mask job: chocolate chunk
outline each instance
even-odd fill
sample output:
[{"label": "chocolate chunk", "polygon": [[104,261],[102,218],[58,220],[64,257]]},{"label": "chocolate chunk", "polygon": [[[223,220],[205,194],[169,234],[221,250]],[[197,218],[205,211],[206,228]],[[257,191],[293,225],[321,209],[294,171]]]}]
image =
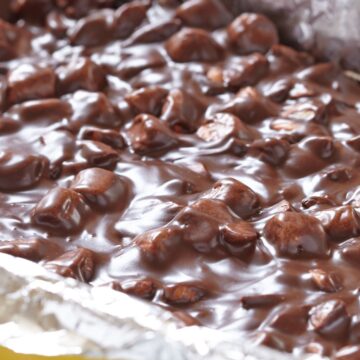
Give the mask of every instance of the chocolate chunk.
[{"label": "chocolate chunk", "polygon": [[210,29],[210,30],[225,26],[233,19],[231,15],[221,1],[217,0],[189,0],[176,9],[176,15],[188,26],[192,27]]},{"label": "chocolate chunk", "polygon": [[254,252],[258,235],[256,231],[251,224],[245,221],[236,221],[238,222],[228,223],[221,227],[221,238],[226,247],[231,254],[238,256],[245,260],[249,258]]},{"label": "chocolate chunk", "polygon": [[339,339],[343,339],[347,337],[350,323],[351,320],[346,308],[346,306],[344,302],[340,300],[329,300],[313,307],[310,311],[310,315],[309,322],[311,329],[317,332],[326,338],[338,340]]},{"label": "chocolate chunk", "polygon": [[46,240],[35,238],[28,239],[18,239],[6,241],[0,241],[0,252],[3,253],[33,261],[39,261],[48,258],[51,254],[55,254],[60,252],[60,248],[56,245]]},{"label": "chocolate chunk", "polygon": [[44,68],[33,65],[24,64],[19,66],[13,70],[9,72],[7,79],[8,85],[7,101],[11,104],[22,102],[28,100],[43,98],[48,98],[54,96],[55,92],[55,75],[53,70],[49,68]]},{"label": "chocolate chunk", "polygon": [[250,154],[271,165],[276,166],[280,165],[285,162],[286,158],[287,158],[290,146],[288,142],[280,139],[272,138],[273,139],[258,140],[253,142],[250,148]]},{"label": "chocolate chunk", "polygon": [[228,178],[219,181],[215,183],[212,189],[204,195],[205,198],[216,199],[224,201],[231,209],[234,213],[243,218],[247,218],[250,216],[255,214],[259,209],[260,204],[259,201],[259,197],[248,187],[244,184],[232,178]]},{"label": "chocolate chunk", "polygon": [[265,98],[254,88],[250,87],[247,87],[240,90],[237,94],[235,98],[221,106],[219,110],[224,112],[228,112],[237,116],[246,123],[253,124],[275,115],[277,111],[275,104]]},{"label": "chocolate chunk", "polygon": [[21,56],[27,53],[30,47],[30,38],[29,34],[26,30],[12,25],[0,19],[0,61],[6,61],[14,58],[17,56]]},{"label": "chocolate chunk", "polygon": [[244,296],[241,298],[241,302],[242,306],[246,309],[267,308],[276,306],[277,305],[285,300],[285,296],[284,295],[274,294],[264,294],[260,295],[252,295]]},{"label": "chocolate chunk", "polygon": [[182,306],[189,305],[197,302],[204,298],[206,294],[205,291],[200,288],[193,285],[187,284],[176,284],[178,285],[169,286],[165,287],[163,295],[165,301],[171,305]]},{"label": "chocolate chunk", "polygon": [[334,142],[332,138],[323,136],[322,137],[318,136],[313,136],[315,137],[309,137],[302,143],[302,147],[309,150],[320,158],[324,159],[328,159],[332,157],[335,153],[336,150]]},{"label": "chocolate chunk", "polygon": [[89,203],[100,208],[108,209],[117,205],[123,205],[127,196],[127,192],[126,185],[122,179],[111,171],[99,168],[91,168],[79,172],[75,178],[71,186],[72,189],[83,196]]},{"label": "chocolate chunk", "polygon": [[105,11],[101,12],[98,12],[91,14],[86,17],[79,20],[74,27],[70,28],[69,35],[70,40],[73,45],[80,45],[88,47],[101,45],[109,41],[112,37],[112,30],[111,28],[113,13],[112,11]]},{"label": "chocolate chunk", "polygon": [[79,280],[83,282],[89,282],[92,278],[95,272],[95,260],[93,252],[91,250],[83,248],[78,248],[78,249],[67,252],[51,261],[45,263],[45,268],[62,276],[66,277],[70,277]]},{"label": "chocolate chunk", "polygon": [[178,132],[193,132],[197,129],[201,117],[203,112],[203,106],[197,101],[188,93],[179,89],[175,89],[170,91],[166,99],[162,109],[161,115],[161,119],[167,123],[174,130]]},{"label": "chocolate chunk", "polygon": [[131,56],[121,61],[117,69],[117,72],[121,78],[128,79],[134,77],[142,71],[146,69],[154,69],[162,67],[166,64],[164,57],[156,49],[142,55],[136,56]]},{"label": "chocolate chunk", "polygon": [[150,154],[157,151],[166,150],[174,146],[177,142],[177,140],[172,132],[157,118],[151,115],[140,114],[134,119],[127,133],[130,145],[134,152],[141,154]]},{"label": "chocolate chunk", "polygon": [[148,6],[145,2],[141,1],[132,1],[131,3],[123,5],[117,9],[114,15],[114,21],[112,27],[114,37],[119,38],[125,38],[132,34],[135,29],[145,20]]},{"label": "chocolate chunk", "polygon": [[320,269],[316,268],[318,269],[314,269],[310,270],[310,274],[315,286],[320,290],[326,292],[331,293],[336,292],[342,289],[342,282],[341,278],[338,273],[332,272],[327,272],[324,270]]},{"label": "chocolate chunk", "polygon": [[260,14],[248,13],[244,13],[236,18],[228,27],[227,31],[230,43],[238,54],[248,54],[254,52],[266,53],[271,47],[279,42],[278,34],[275,25],[266,17]]},{"label": "chocolate chunk", "polygon": [[43,99],[41,100],[37,100],[27,101],[17,105],[11,107],[6,114],[10,117],[14,119],[20,119],[24,122],[40,122],[51,125],[56,122],[61,120],[70,118],[72,111],[71,107],[64,101],[56,99]]},{"label": "chocolate chunk", "polygon": [[328,247],[326,234],[319,220],[312,216],[300,213],[292,212],[284,212],[275,216],[268,221],[264,229],[264,236],[272,245],[280,256],[299,257],[322,257],[328,255]]},{"label": "chocolate chunk", "polygon": [[74,94],[66,98],[70,104],[73,110],[69,125],[70,129],[76,130],[84,124],[90,124],[102,127],[114,128],[121,125],[121,120],[117,115],[112,105],[106,96],[101,93],[84,91],[80,90],[75,92]]},{"label": "chocolate chunk", "polygon": [[170,254],[176,250],[178,244],[181,239],[182,234],[179,228],[175,226],[166,226],[164,227],[148,231],[135,237],[134,242],[140,250],[143,258],[152,263],[159,265],[159,263],[166,263],[169,259]]},{"label": "chocolate chunk", "polygon": [[130,295],[149,300],[153,299],[155,295],[157,290],[157,286],[153,280],[149,278],[145,278],[141,279],[138,279],[125,281],[121,283],[121,290],[126,293]]},{"label": "chocolate chunk", "polygon": [[208,253],[212,250],[217,247],[219,236],[219,224],[217,219],[209,215],[201,209],[197,209],[196,207],[186,207],[178,213],[174,219],[175,224],[179,226],[183,232],[183,241],[189,244],[200,253]]},{"label": "chocolate chunk", "polygon": [[223,50],[219,44],[215,41],[207,31],[200,29],[184,28],[170,38],[165,45],[167,51],[170,57],[176,62],[214,62],[220,60],[223,55]]},{"label": "chocolate chunk", "polygon": [[163,21],[163,22],[146,25],[142,27],[133,34],[129,41],[130,44],[146,43],[161,42],[166,40],[175,33],[180,30],[181,26],[181,22],[176,19],[171,19],[173,20]]},{"label": "chocolate chunk", "polygon": [[252,136],[251,132],[245,124],[237,117],[231,114],[223,113],[219,113],[206,120],[205,124],[202,125],[197,131],[197,135],[202,139],[209,142],[216,141],[220,141],[226,139],[230,137],[236,137],[242,140],[251,140]]},{"label": "chocolate chunk", "polygon": [[225,203],[219,200],[216,200],[204,198],[204,199],[200,198],[195,202],[191,204],[191,208],[203,214],[212,218],[221,223],[228,223],[233,221],[234,217],[229,209]]},{"label": "chocolate chunk", "polygon": [[87,210],[86,206],[82,197],[76,192],[72,190],[58,187],[49,191],[40,201],[31,212],[31,219],[34,224],[46,227],[52,230],[60,232],[73,232],[79,229],[83,223]]},{"label": "chocolate chunk", "polygon": [[100,91],[104,88],[106,84],[106,80],[105,75],[102,69],[96,64],[91,60],[87,58],[80,58],[76,59],[67,65],[60,67],[56,70],[58,78],[58,82],[57,87],[59,93],[62,94],[71,93],[81,89],[89,91]]},{"label": "chocolate chunk", "polygon": [[360,234],[360,218],[358,213],[356,209],[349,205],[340,207],[332,208],[318,212],[316,216],[322,223],[326,231],[329,235],[332,240],[337,241],[343,241]]},{"label": "chocolate chunk", "polygon": [[84,140],[79,143],[79,157],[85,160],[88,165],[92,167],[99,167],[107,169],[111,169],[114,168],[118,160],[118,152],[109,146],[103,143],[96,141]]},{"label": "chocolate chunk", "polygon": [[135,91],[126,96],[126,100],[137,113],[144,113],[151,114],[155,116],[159,116],[164,101],[168,93],[167,89],[157,86],[152,86],[150,87],[142,88]]},{"label": "chocolate chunk", "polygon": [[222,67],[216,66],[211,67],[207,73],[207,77],[215,84],[219,86],[223,86],[227,88],[236,89],[247,86],[254,86],[268,73],[268,60],[261,54],[257,54],[241,57],[231,62],[226,64]]},{"label": "chocolate chunk", "polygon": [[27,155],[19,153],[15,153],[10,151],[0,151],[0,190],[5,191],[9,191],[11,190],[16,191],[36,185],[42,177],[46,168],[46,162],[44,157],[31,154]]},{"label": "chocolate chunk", "polygon": [[355,265],[360,265],[360,241],[358,238],[354,238],[347,241],[342,244],[341,243],[340,251],[342,258],[351,263]]},{"label": "chocolate chunk", "polygon": [[349,181],[352,177],[352,169],[348,167],[341,165],[336,165],[326,169],[325,174],[326,178],[330,180],[330,181],[339,182],[344,182]]},{"label": "chocolate chunk", "polygon": [[79,138],[85,140],[90,140],[103,143],[110,146],[115,149],[122,149],[126,146],[125,141],[121,134],[115,130],[107,129],[102,129],[95,127],[85,126],[80,130]]}]

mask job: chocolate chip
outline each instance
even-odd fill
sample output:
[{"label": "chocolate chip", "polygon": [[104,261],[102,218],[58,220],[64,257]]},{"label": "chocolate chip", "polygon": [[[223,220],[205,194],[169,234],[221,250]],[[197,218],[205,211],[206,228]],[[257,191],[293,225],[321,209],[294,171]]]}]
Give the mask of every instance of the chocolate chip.
[{"label": "chocolate chip", "polygon": [[309,322],[311,329],[317,332],[323,336],[330,339],[343,339],[347,337],[351,319],[346,309],[346,305],[343,301],[339,300],[329,300],[313,307],[310,311],[310,315]]},{"label": "chocolate chip", "polygon": [[80,158],[85,160],[87,164],[91,167],[99,167],[107,169],[112,169],[115,167],[118,160],[118,152],[109,146],[105,144],[100,142],[87,140],[82,140],[84,141],[79,142],[79,149],[78,154]]},{"label": "chocolate chip", "polygon": [[175,89],[170,91],[166,99],[162,109],[161,115],[161,119],[167,123],[174,130],[178,132],[194,132],[198,127],[200,119],[204,110],[202,105],[198,101],[194,99],[192,95],[182,90],[178,89]]},{"label": "chocolate chip", "polygon": [[168,303],[172,305],[183,306],[192,304],[197,302],[204,298],[206,294],[204,290],[196,286],[188,284],[179,284],[175,285],[164,287],[163,299]]},{"label": "chocolate chip", "polygon": [[19,153],[15,153],[10,151],[0,151],[0,189],[4,191],[8,191],[12,190],[16,191],[36,185],[42,177],[45,171],[47,163],[44,157],[35,155],[27,155]]},{"label": "chocolate chip", "polygon": [[39,202],[31,212],[31,219],[34,224],[46,227],[55,231],[62,232],[64,231],[71,232],[78,230],[84,222],[84,218],[87,212],[87,208],[82,197],[76,192],[72,190],[58,187],[49,191]]},{"label": "chocolate chip", "polygon": [[157,86],[149,86],[151,87],[142,88],[135,91],[126,96],[125,99],[138,114],[141,113],[151,114],[155,116],[159,116],[164,102],[168,92],[167,90],[161,87]]},{"label": "chocolate chip", "polygon": [[51,125],[56,122],[61,120],[70,118],[72,111],[70,105],[66,102],[61,100],[55,99],[44,99],[38,100],[27,101],[17,105],[11,107],[6,114],[14,119],[19,118],[25,122],[41,122],[48,125]]},{"label": "chocolate chip", "polygon": [[272,245],[280,256],[299,257],[322,257],[328,255],[328,247],[326,234],[319,220],[314,217],[302,213],[290,212],[284,212],[275,216],[268,221],[264,229],[264,236]]},{"label": "chocolate chip", "polygon": [[214,62],[220,60],[223,55],[223,50],[219,44],[215,41],[207,31],[200,29],[184,28],[174,35],[166,42],[165,47],[169,55],[174,62]]},{"label": "chocolate chip", "polygon": [[134,152],[141,154],[150,154],[157,151],[161,151],[169,149],[177,143],[177,140],[170,130],[157,118],[151,115],[139,114],[133,121],[127,133],[127,135],[130,145]]},{"label": "chocolate chip", "polygon": [[56,70],[58,78],[57,91],[61,94],[71,93],[81,89],[89,91],[100,91],[104,88],[106,84],[106,80],[105,75],[101,67],[96,64],[91,60],[87,58],[79,58],[74,60],[67,65],[60,67]]},{"label": "chocolate chip", "polygon": [[244,259],[249,259],[254,252],[258,235],[256,231],[251,224],[245,221],[238,221],[230,223],[221,226],[221,237],[222,241],[231,254],[235,255]]},{"label": "chocolate chip", "polygon": [[76,131],[84,124],[91,124],[96,126],[112,128],[120,126],[122,122],[115,112],[114,108],[107,97],[103,93],[83,91],[81,90],[76,92],[72,95],[66,97],[73,110],[73,113],[70,119],[69,128]]},{"label": "chocolate chip", "polygon": [[191,204],[191,208],[203,214],[212,218],[221,223],[225,223],[232,222],[234,218],[229,209],[224,202],[218,200],[204,198],[204,199],[201,198]]},{"label": "chocolate chip", "polygon": [[25,55],[28,51],[30,47],[30,36],[25,29],[23,29],[14,26],[0,19],[0,61],[6,61],[15,58],[16,56],[20,56]]},{"label": "chocolate chip", "polygon": [[121,61],[117,69],[117,74],[124,79],[128,79],[134,77],[142,71],[148,69],[153,69],[161,67],[167,63],[163,57],[158,50],[153,49],[144,54],[137,56],[131,56]]},{"label": "chocolate chip", "polygon": [[78,249],[67,252],[55,259],[51,261],[45,263],[45,268],[60,275],[64,277],[70,277],[79,280],[83,282],[89,282],[92,278],[94,274],[95,270],[95,261],[93,252],[91,250],[83,248],[78,248]]},{"label": "chocolate chip", "polygon": [[220,105],[219,111],[228,112],[238,117],[245,122],[249,124],[253,124],[257,122],[261,121],[269,117],[276,115],[277,111],[276,105],[264,97],[254,88],[247,87],[240,90],[233,99],[221,106]]},{"label": "chocolate chip", "polygon": [[215,183],[212,189],[203,196],[208,198],[221,200],[225,202],[232,210],[236,214],[242,218],[247,218],[252,215],[256,213],[259,209],[259,198],[257,194],[244,184],[237,180],[230,178],[220,180]]},{"label": "chocolate chip", "polygon": [[353,172],[351,168],[341,165],[335,165],[326,169],[325,174],[326,178],[332,181],[337,182],[345,182],[350,180],[353,176]]},{"label": "chocolate chip", "polygon": [[149,43],[160,42],[167,40],[171,36],[181,29],[181,22],[177,19],[173,19],[165,21],[158,23],[152,23],[144,26],[135,32],[129,40],[129,44]]},{"label": "chocolate chip", "polygon": [[354,238],[356,239],[351,239],[341,244],[340,249],[340,253],[343,259],[355,265],[360,265],[360,242],[358,238]]},{"label": "chocolate chip", "polygon": [[198,28],[203,28],[212,30],[221,27],[226,26],[232,19],[231,15],[221,1],[217,0],[191,0],[186,2],[177,8],[176,12],[176,16],[180,18],[187,26]]},{"label": "chocolate chip", "polygon": [[314,82],[323,85],[327,86],[331,85],[334,80],[338,74],[339,70],[335,64],[331,63],[318,63],[304,70],[297,75],[301,80],[305,80]]},{"label": "chocolate chip", "polygon": [[7,78],[8,86],[7,101],[11,104],[13,104],[29,100],[52,97],[55,93],[55,75],[53,69],[41,67],[35,65],[23,64],[10,71]]},{"label": "chocolate chip", "polygon": [[135,237],[134,242],[140,250],[142,257],[151,263],[159,264],[160,263],[166,263],[169,259],[169,255],[176,250],[178,244],[181,239],[182,234],[178,227],[169,225],[164,227],[148,231]]},{"label": "chocolate chip", "polygon": [[50,254],[54,254],[59,253],[60,249],[57,245],[46,240],[35,238],[28,239],[19,239],[7,241],[0,241],[0,252],[3,253],[33,261],[39,261],[48,258]]},{"label": "chocolate chip", "polygon": [[114,15],[114,21],[112,27],[113,35],[117,38],[125,38],[131,35],[136,28],[145,20],[148,6],[145,2],[141,1],[132,1],[131,3],[123,5],[117,9]]},{"label": "chocolate chip", "polygon": [[284,301],[286,297],[284,295],[274,294],[264,294],[260,295],[252,295],[244,296],[241,298],[241,302],[242,306],[246,309],[267,308],[271,307],[270,308],[274,307]]},{"label": "chocolate chip", "polygon": [[152,279],[148,278],[144,278],[142,279],[138,279],[123,281],[121,284],[121,290],[126,293],[130,295],[149,300],[153,299],[155,295],[158,288],[154,281]]},{"label": "chocolate chip", "polygon": [[236,18],[228,27],[227,32],[230,43],[236,52],[240,54],[248,54],[254,52],[266,53],[271,47],[279,42],[279,39],[276,27],[268,18],[263,15],[251,13],[244,13]]},{"label": "chocolate chip", "polygon": [[317,218],[321,221],[325,229],[329,235],[332,240],[339,241],[343,241],[360,234],[360,218],[358,213],[355,208],[349,205],[345,206],[337,207],[321,211],[315,214]]},{"label": "chocolate chip", "polygon": [[337,292],[342,289],[342,280],[338,273],[332,272],[328,272],[324,270],[317,268],[309,271],[310,274],[313,282],[316,287],[320,290],[325,292],[332,293]]},{"label": "chocolate chip", "polygon": [[218,113],[206,120],[205,124],[198,128],[197,133],[198,137],[208,142],[219,141],[226,139],[230,137],[234,137],[238,138],[242,140],[251,140],[253,136],[252,135],[250,129],[237,117],[231,114],[223,113]]},{"label": "chocolate chip", "polygon": [[331,137],[323,136],[310,136],[303,142],[302,147],[307,149],[318,156],[323,159],[328,159],[333,156],[336,150],[334,142],[332,138]]},{"label": "chocolate chip", "polygon": [[107,42],[112,38],[112,30],[111,28],[113,13],[112,11],[96,11],[98,12],[89,15],[79,20],[75,25],[76,26],[71,27],[68,35],[70,40],[73,45],[80,45],[88,47],[94,46],[98,46]]},{"label": "chocolate chip", "polygon": [[219,86],[224,86],[225,88],[238,89],[241,87],[256,85],[268,72],[268,63],[266,58],[260,54],[254,54],[247,56],[241,57],[226,64],[222,67],[217,66],[211,67],[207,73],[207,77],[215,84]]},{"label": "chocolate chip", "polygon": [[285,162],[289,152],[290,146],[288,142],[284,140],[273,138],[269,139],[255,141],[251,144],[249,153],[254,156],[267,163],[271,165],[276,166],[280,165]]},{"label": "chocolate chip", "polygon": [[103,209],[108,209],[120,204],[124,204],[127,197],[127,187],[124,181],[119,176],[108,170],[97,168],[92,168],[81,171],[77,174],[71,186],[72,189],[82,195],[90,204]]},{"label": "chocolate chip", "polygon": [[304,121],[312,121],[321,124],[327,124],[327,119],[328,105],[322,101],[318,99],[308,100],[304,101],[300,101],[283,107],[283,109],[280,115],[282,117],[289,119]]},{"label": "chocolate chip", "polygon": [[183,241],[189,244],[200,253],[208,253],[218,245],[219,231],[219,224],[217,219],[207,214],[200,206],[199,210],[195,207],[185,207],[174,217],[174,223],[182,228],[183,234]]},{"label": "chocolate chip", "polygon": [[121,134],[117,131],[109,129],[103,129],[95,127],[85,126],[80,130],[79,138],[85,140],[90,140],[103,143],[110,146],[115,149],[122,149],[126,147],[125,141]]}]

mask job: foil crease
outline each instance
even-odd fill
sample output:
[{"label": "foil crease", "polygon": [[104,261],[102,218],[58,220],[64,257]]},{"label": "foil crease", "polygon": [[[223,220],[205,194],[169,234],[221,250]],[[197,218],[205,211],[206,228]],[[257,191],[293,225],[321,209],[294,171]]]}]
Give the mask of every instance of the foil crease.
[{"label": "foil crease", "polygon": [[[71,279],[64,279],[48,272],[39,265],[23,259],[0,253],[0,344],[17,352],[49,356],[60,355],[82,355],[100,358],[126,360],[238,360],[292,360],[293,356],[277,352],[245,339],[237,334],[195,326],[187,327],[180,327],[178,322],[174,320],[170,312],[107,288],[94,288]],[[316,356],[312,356],[308,359],[321,359]]]}]

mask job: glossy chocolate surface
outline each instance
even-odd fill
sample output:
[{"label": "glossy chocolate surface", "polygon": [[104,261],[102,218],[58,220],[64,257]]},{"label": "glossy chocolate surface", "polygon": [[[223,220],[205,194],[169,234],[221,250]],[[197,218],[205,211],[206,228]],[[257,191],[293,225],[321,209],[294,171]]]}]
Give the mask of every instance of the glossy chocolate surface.
[{"label": "glossy chocolate surface", "polygon": [[360,87],[332,63],[314,63],[312,56],[280,45],[276,28],[266,17],[254,14],[243,14],[236,18],[218,0],[190,0],[182,4],[176,0],[159,0],[152,4],[140,1],[52,1],[26,0],[17,2],[6,14],[9,22],[0,21],[0,211],[0,251],[41,263],[49,270],[98,286],[107,286],[148,300],[173,311],[176,316],[187,324],[198,324],[235,331],[255,338],[257,342],[285,351],[295,353],[314,352],[326,355],[338,353],[338,359],[356,359],[360,337],[359,293],[360,271]]}]

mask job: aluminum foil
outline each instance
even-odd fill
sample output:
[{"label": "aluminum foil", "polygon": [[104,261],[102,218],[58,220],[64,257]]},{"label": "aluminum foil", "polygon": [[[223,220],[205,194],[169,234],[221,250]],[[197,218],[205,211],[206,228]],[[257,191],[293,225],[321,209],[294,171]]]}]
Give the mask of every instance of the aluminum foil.
[{"label": "aluminum foil", "polygon": [[[94,288],[71,279],[65,279],[49,273],[39,265],[23,259],[0,253],[0,344],[17,352],[49,356],[70,354],[121,360],[249,360],[289,360],[295,357],[271,350],[241,337],[237,334],[195,326],[187,327],[179,327],[179,323],[173,319],[171,313],[160,308],[107,288]],[[321,358],[314,355],[307,358],[313,360]]]}]

